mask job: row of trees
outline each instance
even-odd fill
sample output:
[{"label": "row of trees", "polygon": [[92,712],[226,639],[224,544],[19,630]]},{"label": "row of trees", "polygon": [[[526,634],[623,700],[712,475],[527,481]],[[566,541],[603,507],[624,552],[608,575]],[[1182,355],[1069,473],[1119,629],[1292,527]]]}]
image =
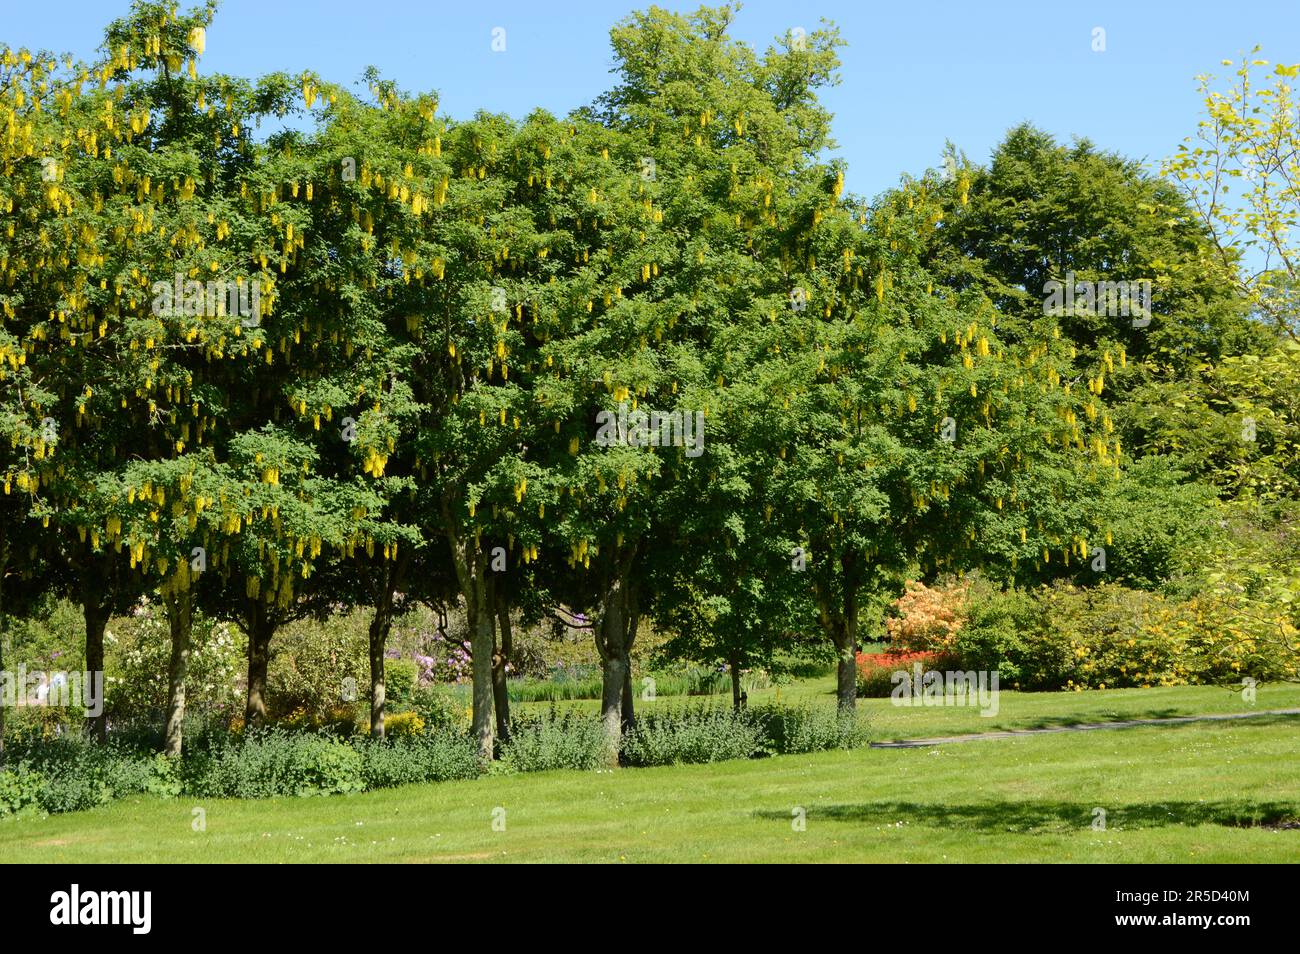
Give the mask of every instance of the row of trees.
[{"label": "row of trees", "polygon": [[[87,668],[101,670],[106,620],[155,590],[165,604],[172,638],[165,751],[180,753],[191,621],[198,607],[248,633],[248,723],[266,719],[266,670],[274,634],[289,621],[356,605],[371,608],[372,733],[383,735],[383,651],[393,618],[410,602],[464,606],[472,633],[474,734],[484,757],[510,728],[505,678],[513,614],[590,626],[604,669],[602,712],[612,749],[632,715],[630,652],[643,617],[674,634],[676,652],[751,666],[810,638],[832,646],[839,661],[839,704],[853,707],[859,622],[908,575],[979,565],[1018,581],[1081,571],[1096,544],[1114,539],[1113,488],[1124,482],[1122,433],[1142,436],[1134,415],[1114,414],[1113,389],[1134,394],[1162,369],[1193,376],[1206,355],[1235,354],[1263,334],[1202,252],[1212,244],[1174,190],[1109,156],[1063,154],[1032,129],[1014,132],[990,171],[959,158],[870,202],[843,192],[843,165],[825,161],[831,122],[816,93],[836,79],[838,35],[830,27],[757,53],[727,37],[732,9],[635,14],[612,31],[617,84],[571,117],[443,116],[433,95],[409,95],[372,71],[363,97],[313,74],[246,79],[198,72],[214,5],[190,12],[147,0],[107,28],[101,60],[86,64],[4,48],[0,55],[0,477],[0,614],[17,614],[39,592],[60,591],[84,609]],[[1003,202],[1052,161],[1092,170],[1109,200],[1052,256],[1004,243]],[[1044,316],[1036,290],[1047,277],[1150,269],[1162,291],[1149,332],[1096,313]],[[648,410],[702,415],[702,454],[666,430],[649,440]],[[626,416],[630,435],[597,427],[602,412]],[[1063,184],[1060,206],[1082,201]]]}]

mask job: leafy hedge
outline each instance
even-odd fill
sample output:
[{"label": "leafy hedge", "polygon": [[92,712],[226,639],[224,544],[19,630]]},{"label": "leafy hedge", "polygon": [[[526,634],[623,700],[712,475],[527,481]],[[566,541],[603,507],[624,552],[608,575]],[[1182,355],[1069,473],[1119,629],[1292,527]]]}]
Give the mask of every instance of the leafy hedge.
[{"label": "leafy hedge", "polygon": [[[345,794],[402,785],[478,777],[486,768],[477,758],[475,742],[463,727],[416,732],[422,717],[410,712],[403,731],[383,740],[342,736],[327,730],[269,728],[236,733],[209,727],[190,734],[183,759],[173,760],[153,753],[148,736],[129,736],[101,747],[79,738],[28,739],[8,749],[9,765],[0,775],[0,816],[31,810],[53,813],[87,809],[133,793],[233,798]],[[620,759],[629,767],[697,763],[859,746],[866,741],[865,726],[855,719],[842,717],[829,707],[764,706],[737,711],[722,705],[658,709],[643,716],[634,729],[624,734]],[[559,769],[594,770],[607,764],[606,740],[600,719],[595,714],[553,710],[547,713],[519,716],[512,722],[509,740],[502,744],[496,771],[525,772]]]},{"label": "leafy hedge", "polygon": [[[1294,627],[1283,613],[1264,620],[1246,601],[1250,595],[1231,591],[1206,592],[1184,599],[1109,582],[1084,588],[1064,582],[1032,589],[1001,589],[979,579],[929,588],[914,583],[895,605],[900,620],[890,630],[908,635],[901,643],[909,651],[935,654],[923,657],[925,667],[997,672],[1002,687],[1029,691],[1092,688],[1120,688],[1162,685],[1238,683],[1248,676],[1260,682],[1295,678]],[[865,696],[887,696],[894,665],[865,666],[859,661],[859,687]],[[932,626],[937,606],[944,606],[953,625]]]}]

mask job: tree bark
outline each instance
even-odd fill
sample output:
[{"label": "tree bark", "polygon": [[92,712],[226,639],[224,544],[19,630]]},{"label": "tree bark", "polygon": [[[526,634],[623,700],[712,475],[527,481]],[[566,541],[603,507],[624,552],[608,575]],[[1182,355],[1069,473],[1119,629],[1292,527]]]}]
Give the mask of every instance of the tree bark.
[{"label": "tree bark", "polygon": [[733,657],[728,661],[728,665],[731,679],[733,702],[733,708],[738,711],[741,707],[741,675],[738,661]]},{"label": "tree bark", "polygon": [[621,747],[624,724],[623,703],[630,676],[631,629],[637,618],[635,586],[629,576],[636,549],[632,548],[616,550],[608,559],[602,555],[604,577],[599,611],[594,627],[595,640],[602,667],[602,704],[601,713],[606,743],[605,761],[612,766],[617,764]]},{"label": "tree bark", "polygon": [[[71,566],[80,578],[79,594],[85,631],[85,668],[94,680],[93,674],[104,672],[104,634],[112,606],[111,591],[113,576],[112,556],[111,551],[100,562],[91,553],[83,563],[73,559]],[[106,741],[107,716],[102,710],[98,716],[86,716],[85,727],[88,737],[101,744]]]},{"label": "tree bark", "polygon": [[[107,606],[98,603],[86,602],[83,605],[83,617],[85,625],[86,644],[85,649],[86,669],[93,681],[95,673],[104,673],[104,636],[109,614]],[[107,716],[102,709],[97,716],[86,716],[86,729],[90,739],[103,744],[106,740]]]},{"label": "tree bark", "polygon": [[837,675],[837,707],[842,713],[851,712],[856,708],[857,684],[856,651],[858,626],[856,589],[845,594],[845,604],[842,612],[835,614],[831,621],[830,634],[837,651],[838,660]]},{"label": "tree bark", "polygon": [[513,650],[509,606],[509,602],[504,592],[504,587],[497,586],[494,591],[499,638],[498,649],[493,658],[493,688],[497,736],[503,742],[508,740],[510,714],[507,675],[507,665]]},{"label": "tree bark", "polygon": [[[615,652],[602,661],[602,719],[604,726],[606,745],[606,763],[612,766],[617,764],[622,741],[622,705],[625,682],[628,677],[628,668],[625,658],[620,654]],[[618,612],[608,612],[604,618],[611,620],[612,627],[616,627],[620,624]]]},{"label": "tree bark", "polygon": [[622,728],[625,733],[635,727],[635,694],[632,673],[632,668],[630,664],[626,669],[622,699]]},{"label": "tree bark", "polygon": [[381,591],[377,597],[375,611],[369,629],[370,701],[370,736],[375,739],[383,739],[385,734],[384,718],[385,714],[386,691],[384,667],[386,643],[391,629],[395,575],[392,568],[386,568],[382,575]]},{"label": "tree bark", "polygon": [[247,672],[247,691],[245,717],[245,726],[250,727],[265,725],[268,715],[266,693],[269,658],[269,645],[276,629],[267,605],[260,599],[252,598],[247,618],[248,653]]},{"label": "tree bark", "polygon": [[[7,625],[8,621],[5,615],[4,593],[9,557],[9,548],[8,537],[3,527],[0,525],[0,673],[5,672],[4,665],[4,644],[7,633]],[[5,766],[5,707],[0,699],[0,770]]]},{"label": "tree bark", "polygon": [[639,608],[634,591],[629,601],[629,615],[625,647],[626,662],[622,705],[622,731],[627,732],[635,727],[635,712],[631,656],[639,625]]},{"label": "tree bark", "polygon": [[450,501],[445,497],[441,502],[445,535],[448,541],[461,592],[465,599],[467,620],[470,636],[472,695],[471,731],[475,739],[479,759],[486,761],[494,757],[493,717],[494,705],[493,672],[493,654],[495,647],[494,624],[488,591],[488,565],[483,548],[478,540],[468,535],[463,539],[457,534],[456,521],[451,517]]},{"label": "tree bark", "polygon": [[485,569],[483,562],[474,555],[470,558],[479,564],[478,578],[467,594],[467,614],[470,632],[472,689],[472,707],[471,730],[476,741],[479,758],[486,761],[494,757],[494,736],[493,653],[495,642],[492,614],[488,605],[485,582],[481,574]]},{"label": "tree bark", "polygon": [[858,600],[862,566],[859,554],[852,549],[841,554],[841,593],[834,606],[829,592],[819,589],[817,597],[823,630],[830,638],[837,651],[837,707],[841,713],[851,713],[856,709],[857,681],[856,654],[858,635]]},{"label": "tree bark", "polygon": [[857,685],[857,674],[855,652],[856,638],[848,640],[845,647],[837,646],[840,651],[840,657],[838,661],[837,682],[837,707],[841,713],[852,713],[856,707]]},{"label": "tree bark", "polygon": [[171,640],[171,654],[168,673],[169,683],[164,742],[164,754],[176,757],[181,756],[186,698],[185,682],[191,657],[192,607],[187,564],[165,585],[163,595],[168,617]]}]

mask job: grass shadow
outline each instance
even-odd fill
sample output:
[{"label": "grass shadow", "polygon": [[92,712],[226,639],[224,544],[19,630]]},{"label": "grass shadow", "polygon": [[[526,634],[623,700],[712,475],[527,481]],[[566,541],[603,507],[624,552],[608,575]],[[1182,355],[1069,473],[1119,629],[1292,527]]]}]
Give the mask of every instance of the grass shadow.
[{"label": "grass shadow", "polygon": [[1253,715],[1231,718],[1192,717],[1180,714],[1177,710],[1149,710],[1141,714],[1131,713],[1114,718],[1099,714],[1086,717],[1043,717],[1032,722],[993,722],[970,731],[930,732],[922,736],[916,733],[900,734],[897,726],[890,727],[891,735],[873,741],[888,742],[903,741],[913,738],[954,738],[968,735],[973,736],[987,733],[1018,732],[1046,729],[1067,729],[1071,727],[1109,722],[1122,722],[1172,718],[1187,719],[1183,721],[1152,725],[1119,726],[1113,729],[1095,730],[1090,731],[1117,731],[1130,728],[1181,729],[1193,727],[1212,727],[1265,728],[1283,726],[1296,726],[1300,719],[1300,715],[1292,714]]}]

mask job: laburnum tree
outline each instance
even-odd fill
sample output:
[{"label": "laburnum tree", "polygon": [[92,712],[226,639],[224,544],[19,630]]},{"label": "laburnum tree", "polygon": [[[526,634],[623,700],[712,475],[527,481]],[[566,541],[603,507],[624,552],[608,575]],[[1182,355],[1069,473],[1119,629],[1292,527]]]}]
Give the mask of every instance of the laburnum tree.
[{"label": "laburnum tree", "polygon": [[[327,541],[336,551],[323,567],[300,574],[296,597],[276,601],[255,582],[267,574],[250,570],[244,624],[250,635],[249,717],[265,718],[265,700],[255,702],[254,687],[264,685],[272,632],[289,620],[351,606],[371,607],[371,732],[382,737],[384,714],[384,650],[399,594],[421,537],[409,521],[410,457],[399,454],[398,435],[417,416],[409,371],[415,353],[409,339],[425,274],[437,268],[413,262],[421,217],[437,202],[438,187],[427,169],[411,167],[424,150],[409,130],[427,104],[401,112],[391,88],[371,77],[372,102],[359,100],[346,90],[308,73],[298,79],[303,109],[318,121],[311,132],[286,131],[270,138],[255,189],[272,205],[282,251],[276,311],[265,318],[264,333],[276,344],[274,356],[233,386],[253,396],[245,415],[250,428],[269,420],[304,478],[298,496],[316,516],[286,540],[317,555]],[[271,550],[271,580],[274,587],[283,555]],[[262,467],[276,453],[273,447],[255,459]]]},{"label": "laburnum tree", "polygon": [[[124,553],[142,588],[159,579],[173,638],[165,750],[179,753],[195,581],[230,555],[227,540],[257,525],[259,566],[283,600],[290,572],[308,570],[324,533],[299,520],[286,529],[280,512],[291,512],[304,493],[278,485],[277,475],[287,462],[309,462],[257,420],[258,389],[240,369],[274,362],[275,350],[262,323],[276,308],[275,271],[284,272],[300,243],[277,209],[278,187],[267,186],[250,130],[259,117],[284,113],[291,90],[283,76],[257,83],[196,73],[212,8],[180,15],[172,5],[144,3],[107,28],[104,61],[75,75],[78,85],[97,79],[100,88],[68,93],[61,105],[70,133],[60,140],[60,203],[77,228],[76,259],[64,255],[63,308],[32,316],[28,339],[42,344],[42,363],[67,382],[50,412],[61,450],[37,475],[49,498],[38,515],[89,542],[81,572],[96,572],[85,560]],[[250,591],[262,574],[247,571]]]},{"label": "laburnum tree", "polygon": [[[36,329],[59,309],[62,283],[71,263],[63,259],[63,240],[73,233],[54,145],[61,142],[63,128],[56,103],[65,97],[69,83],[54,55],[0,47],[0,208],[0,479],[4,485],[0,504],[0,657],[9,623],[44,587],[31,584],[40,577],[48,550],[32,511],[46,506],[40,471],[57,445],[57,421],[47,420],[57,399],[56,380],[45,360]],[[0,757],[3,761],[4,714],[0,706]]]},{"label": "laburnum tree", "polygon": [[1117,469],[1120,450],[1093,384],[1080,388],[1061,329],[1048,318],[1037,322],[1014,343],[998,336],[999,313],[982,293],[959,293],[938,287],[917,260],[942,216],[933,179],[887,195],[867,211],[829,195],[804,197],[805,214],[816,221],[789,249],[791,284],[805,291],[804,305],[773,313],[765,361],[752,362],[743,385],[751,400],[745,420],[773,463],[765,502],[798,548],[788,570],[805,573],[823,631],[839,655],[838,696],[841,711],[853,708],[856,693],[854,657],[865,600],[885,588],[898,590],[905,575],[986,566],[1030,574],[1053,562],[1082,561],[1097,538],[1096,485]]},{"label": "laburnum tree", "polygon": [[[487,113],[454,125],[439,115],[432,95],[410,96],[372,72],[370,103],[339,94],[324,115],[324,127],[312,146],[317,160],[350,173],[337,189],[331,187],[317,227],[327,231],[315,264],[303,276],[306,308],[341,315],[345,360],[334,377],[303,385],[294,402],[300,414],[316,417],[345,403],[354,408],[352,454],[364,457],[363,470],[384,499],[385,534],[368,527],[367,556],[373,541],[385,561],[358,569],[376,608],[371,631],[372,682],[381,678],[383,649],[397,593],[442,604],[453,589],[463,598],[470,623],[473,677],[472,729],[482,756],[492,756],[495,732],[507,727],[504,673],[506,646],[496,646],[497,620],[509,620],[509,597],[519,586],[508,577],[536,558],[545,503],[533,506],[525,457],[540,425],[528,379],[542,361],[536,349],[562,300],[555,281],[568,266],[550,253],[556,221],[549,212],[539,220],[536,195],[567,189],[558,154],[576,132],[539,113],[521,124]],[[372,685],[372,732],[382,725],[382,685]]]},{"label": "laburnum tree", "polygon": [[[657,9],[631,16],[612,31],[618,83],[588,111],[615,136],[608,151],[626,177],[600,213],[602,261],[612,254],[607,273],[575,276],[574,282],[592,281],[590,319],[573,328],[556,349],[565,402],[585,431],[575,435],[559,532],[570,548],[569,561],[584,575],[571,577],[562,599],[590,619],[603,667],[602,712],[611,753],[617,752],[623,722],[630,719],[630,655],[638,624],[649,600],[643,584],[649,553],[671,539],[688,549],[697,541],[675,539],[673,506],[691,507],[688,496],[673,489],[686,478],[697,488],[715,480],[727,452],[723,429],[712,424],[730,410],[720,395],[739,355],[729,353],[733,315],[781,289],[779,255],[761,233],[783,226],[774,203],[810,175],[814,155],[826,141],[829,116],[816,105],[815,90],[832,80],[834,33],[816,33],[802,49],[770,50],[761,58],[726,34],[734,12],[728,8],[681,16]],[[601,442],[594,422],[601,411],[619,421]]]},{"label": "laburnum tree", "polygon": [[453,578],[468,617],[472,660],[472,729],[481,757],[492,758],[495,732],[493,684],[496,618],[490,565],[497,547],[498,570],[519,558],[500,522],[500,485],[517,462],[526,410],[519,378],[524,371],[521,297],[504,273],[534,250],[530,220],[511,201],[512,181],[507,169],[514,160],[514,126],[508,119],[483,114],[468,122],[449,125],[418,101],[404,107],[413,118],[402,149],[410,153],[422,152],[434,208],[410,235],[409,267],[424,272],[410,279],[416,290],[400,317],[405,326],[392,329],[410,350],[411,359],[400,372],[418,411],[399,439],[399,460],[413,484],[405,504],[422,533],[420,563],[433,592],[445,591],[447,577]]}]

